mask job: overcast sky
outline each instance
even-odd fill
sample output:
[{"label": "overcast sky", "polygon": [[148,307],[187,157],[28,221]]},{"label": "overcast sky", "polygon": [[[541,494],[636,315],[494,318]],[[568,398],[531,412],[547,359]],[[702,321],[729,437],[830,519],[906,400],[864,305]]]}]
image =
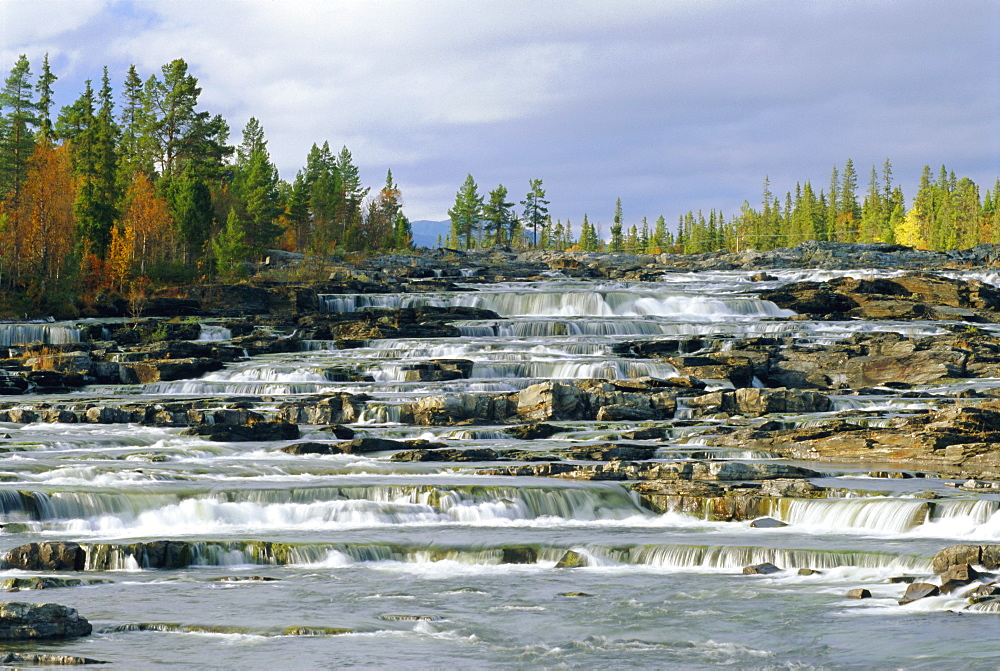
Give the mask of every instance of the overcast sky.
[{"label": "overcast sky", "polygon": [[77,98],[86,78],[99,79],[101,66],[108,65],[117,96],[129,63],[145,78],[176,57],[185,59],[202,86],[201,109],[222,114],[230,123],[234,144],[249,116],[262,122],[272,156],[284,179],[294,178],[313,142],[350,147],[366,183],[378,187],[391,167],[411,219],[443,219],[467,173],[472,173],[484,194],[501,182],[520,201],[533,177],[543,179],[553,217],[571,218],[577,231],[584,212],[608,229],[616,197],[622,197],[626,224],[662,214],[671,222],[688,210],[719,208],[732,215],[745,198],[758,204],[764,175],[781,195],[801,180],[826,188],[832,166],[853,158],[862,192],[871,167],[891,158],[896,178],[911,199],[923,164],[947,167],[987,188],[1000,174],[1000,0],[767,0],[603,0],[469,1],[335,0],[0,0],[0,46],[4,72],[25,52],[37,76],[45,52],[50,55],[60,105]]}]

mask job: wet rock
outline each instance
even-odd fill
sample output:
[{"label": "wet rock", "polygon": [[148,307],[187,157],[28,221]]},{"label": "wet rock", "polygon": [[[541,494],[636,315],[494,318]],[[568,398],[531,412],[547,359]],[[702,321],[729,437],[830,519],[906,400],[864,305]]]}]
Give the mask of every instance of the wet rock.
[{"label": "wet rock", "polygon": [[105,584],[112,582],[108,580],[93,579],[85,580],[81,579],[46,577],[34,577],[32,578],[11,578],[3,581],[1,587],[10,591],[15,591],[23,589],[33,590],[72,587],[88,585]]},{"label": "wet rock", "polygon": [[868,589],[863,588],[856,588],[848,591],[846,595],[848,598],[859,599],[865,599],[873,597],[871,593]]},{"label": "wet rock", "polygon": [[400,367],[404,375],[404,381],[411,382],[444,381],[470,378],[474,364],[472,360],[457,359],[440,359],[420,364],[410,364]]},{"label": "wet rock", "polygon": [[980,603],[986,601],[992,601],[1000,599],[1000,585],[993,583],[978,586],[963,594],[963,598],[967,598],[970,603]]},{"label": "wet rock", "polygon": [[893,576],[886,581],[891,584],[910,584],[915,582],[916,578],[911,576]]},{"label": "wet rock", "polygon": [[500,457],[495,450],[488,448],[454,449],[439,449],[422,449],[399,452],[391,456],[391,461],[434,462],[468,462],[495,461]]},{"label": "wet rock", "polygon": [[318,396],[313,396],[284,403],[279,406],[277,418],[281,421],[297,424],[329,425],[354,423],[360,418],[370,397],[363,394],[352,394],[344,392],[339,392],[331,394]]},{"label": "wet rock", "polygon": [[954,545],[942,549],[937,552],[932,559],[932,568],[934,572],[939,574],[943,573],[953,566],[960,565],[978,565],[982,563],[982,547],[978,545]]},{"label": "wet rock", "polygon": [[899,605],[904,605],[911,603],[920,599],[940,595],[940,590],[938,586],[928,583],[917,583],[915,582],[908,585],[902,597],[898,601]]},{"label": "wet rock", "polygon": [[620,434],[623,439],[634,440],[662,440],[665,436],[665,429],[661,427],[647,427],[649,428],[636,429],[623,432]]},{"label": "wet rock", "polygon": [[573,448],[565,452],[567,457],[573,459],[601,461],[622,460],[645,460],[654,458],[659,448],[655,446],[620,444],[611,443],[578,448]]},{"label": "wet rock", "polygon": [[294,455],[302,455],[317,454],[321,455],[342,454],[343,450],[337,444],[313,442],[301,442],[279,448],[281,452]]},{"label": "wet rock", "polygon": [[34,542],[19,546],[9,551],[5,558],[5,564],[9,567],[32,571],[77,571],[83,569],[85,562],[85,551],[79,544],[70,542]]},{"label": "wet rock", "polygon": [[564,553],[555,566],[555,568],[570,568],[585,567],[589,565],[586,555],[573,550],[569,550]]},{"label": "wet rock", "polygon": [[327,427],[322,427],[318,430],[325,432],[332,433],[337,438],[343,440],[349,440],[355,437],[356,433],[353,429],[342,425],[335,424]]},{"label": "wet rock", "polygon": [[538,553],[536,548],[529,546],[521,546],[519,547],[507,547],[503,548],[500,562],[502,564],[532,564],[537,563],[538,557]]},{"label": "wet rock", "polygon": [[981,576],[978,572],[968,564],[953,564],[940,574],[941,584],[940,589],[941,593],[948,594],[977,580]]},{"label": "wet rock", "polygon": [[6,652],[8,653],[0,653],[0,663],[5,665],[26,664],[34,666],[56,666],[87,665],[106,664],[110,662],[90,658],[77,656],[33,653]]},{"label": "wet rock", "polygon": [[803,576],[807,576],[818,575],[822,574],[823,572],[819,570],[808,568],[801,568],[797,570],[797,575]]},{"label": "wet rock", "polygon": [[586,415],[584,394],[574,385],[561,382],[548,381],[527,387],[518,393],[516,403],[517,413],[520,417],[531,420],[564,419],[568,420],[579,419]]},{"label": "wet rock", "polygon": [[279,581],[281,579],[267,576],[223,576],[221,577],[211,578],[210,581],[215,582],[270,582]]},{"label": "wet rock", "polygon": [[199,435],[215,442],[266,442],[297,439],[300,435],[298,426],[284,422],[258,422],[247,425],[206,425],[194,427],[181,432],[186,435]]},{"label": "wet rock", "polygon": [[224,364],[220,360],[209,358],[190,358],[182,359],[156,360],[130,364],[122,364],[121,369],[122,382],[126,384],[149,384],[155,382],[197,378],[209,372],[213,372],[223,368]]},{"label": "wet rock", "polygon": [[743,574],[752,575],[767,575],[780,572],[782,569],[769,562],[765,562],[756,565],[748,566],[743,568]]},{"label": "wet rock", "polygon": [[564,430],[563,428],[551,424],[543,423],[533,423],[510,427],[504,430],[512,437],[521,440],[532,440],[548,438]]},{"label": "wet rock", "polygon": [[780,520],[768,517],[763,518],[759,518],[751,522],[750,526],[754,528],[776,528],[787,527],[788,524]]},{"label": "wet rock", "polygon": [[92,627],[86,619],[80,616],[75,609],[52,603],[38,605],[20,602],[0,602],[0,639],[7,640],[48,639],[65,639],[91,635]]},{"label": "wet rock", "polygon": [[588,593],[582,592],[566,592],[558,594],[558,596],[570,598],[575,598],[589,597],[594,596]]}]

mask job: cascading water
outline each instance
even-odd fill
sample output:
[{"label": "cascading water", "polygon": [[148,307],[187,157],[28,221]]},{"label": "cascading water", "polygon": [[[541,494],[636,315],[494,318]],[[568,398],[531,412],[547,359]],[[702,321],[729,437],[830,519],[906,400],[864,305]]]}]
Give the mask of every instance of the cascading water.
[{"label": "cascading water", "polygon": [[[790,313],[747,292],[820,273],[774,270],[777,280],[751,281],[748,272],[675,273],[654,282],[592,283],[567,279],[509,284],[472,284],[448,293],[325,295],[320,302],[327,313],[419,306],[486,308],[502,318],[457,322],[458,338],[375,340],[343,351],[330,340],[302,342],[301,351],[247,358],[203,377],[32,398],[78,408],[143,400],[167,409],[175,395],[204,409],[249,409],[271,418],[287,400],[310,406],[308,395],[341,392],[365,396],[350,427],[357,437],[415,441],[402,450],[341,454],[290,454],[281,450],[297,442],[341,445],[344,428],[302,425],[295,441],[218,442],[171,427],[85,423],[0,424],[0,482],[0,544],[4,551],[26,543],[69,541],[68,556],[101,582],[60,590],[57,600],[92,618],[105,632],[65,649],[133,668],[170,664],[194,667],[223,658],[227,666],[433,665],[530,666],[747,667],[908,666],[910,652],[931,639],[949,662],[978,649],[979,659],[993,659],[986,637],[937,635],[945,610],[996,617],[990,602],[971,604],[959,593],[923,600],[921,618],[886,618],[905,587],[889,578],[932,580],[930,556],[951,543],[1000,543],[1000,495],[964,492],[931,478],[881,479],[831,465],[824,484],[853,491],[843,499],[774,498],[758,483],[708,483],[709,494],[661,495],[653,482],[610,481],[496,475],[508,468],[543,473],[549,463],[574,464],[582,452],[630,450],[612,469],[606,461],[587,462],[606,477],[653,462],[774,462],[777,452],[711,446],[711,437],[725,430],[751,430],[767,418],[721,419],[680,393],[673,419],[551,420],[529,441],[501,422],[426,426],[406,424],[405,404],[432,395],[472,404],[546,380],[672,378],[677,369],[666,361],[621,355],[630,340],[670,340],[669,352],[700,357],[731,349],[732,338],[767,336],[806,346],[882,329],[917,336],[943,333],[940,323],[782,321]],[[811,426],[839,411],[870,427],[938,404],[937,397],[835,396],[835,411],[783,418],[784,427]],[[65,324],[0,325],[0,344],[77,342],[81,329]],[[760,529],[719,512],[728,504],[756,506],[789,526]],[[444,361],[469,377],[426,381],[412,372],[433,370]],[[443,446],[458,453],[475,452],[467,461],[413,461]],[[233,333],[212,323],[202,325],[200,340],[227,341]],[[779,568],[771,575],[742,575],[743,567],[768,562]],[[875,598],[854,602],[844,594],[861,585]],[[980,391],[989,383],[970,378],[960,388]],[[27,571],[5,570],[4,579],[24,578]]]}]

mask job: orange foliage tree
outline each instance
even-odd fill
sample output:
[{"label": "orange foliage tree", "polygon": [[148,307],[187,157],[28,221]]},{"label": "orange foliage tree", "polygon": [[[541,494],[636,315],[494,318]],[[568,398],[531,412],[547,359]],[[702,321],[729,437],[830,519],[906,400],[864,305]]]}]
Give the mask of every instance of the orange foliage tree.
[{"label": "orange foliage tree", "polygon": [[25,181],[17,197],[6,202],[2,216],[4,223],[1,231],[4,261],[10,286],[25,290],[34,305],[40,307],[56,295],[65,293],[75,242],[75,221],[73,210],[76,191],[68,147],[39,145],[29,161]]},{"label": "orange foliage tree", "polygon": [[120,291],[124,291],[125,285],[137,279],[153,275],[175,257],[176,248],[173,221],[167,204],[164,199],[157,195],[148,178],[143,173],[136,173],[127,195],[127,205],[120,221],[113,231],[107,263],[110,276],[118,285]]}]

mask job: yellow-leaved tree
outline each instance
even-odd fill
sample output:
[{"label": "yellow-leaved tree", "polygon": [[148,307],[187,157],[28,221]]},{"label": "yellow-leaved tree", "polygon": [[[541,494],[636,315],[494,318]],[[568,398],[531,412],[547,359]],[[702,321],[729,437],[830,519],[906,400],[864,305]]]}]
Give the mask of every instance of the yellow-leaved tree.
[{"label": "yellow-leaved tree", "polygon": [[921,232],[920,218],[918,210],[915,206],[909,210],[906,215],[894,228],[894,242],[898,244],[919,249],[928,249],[929,246],[926,240],[922,237]]}]

